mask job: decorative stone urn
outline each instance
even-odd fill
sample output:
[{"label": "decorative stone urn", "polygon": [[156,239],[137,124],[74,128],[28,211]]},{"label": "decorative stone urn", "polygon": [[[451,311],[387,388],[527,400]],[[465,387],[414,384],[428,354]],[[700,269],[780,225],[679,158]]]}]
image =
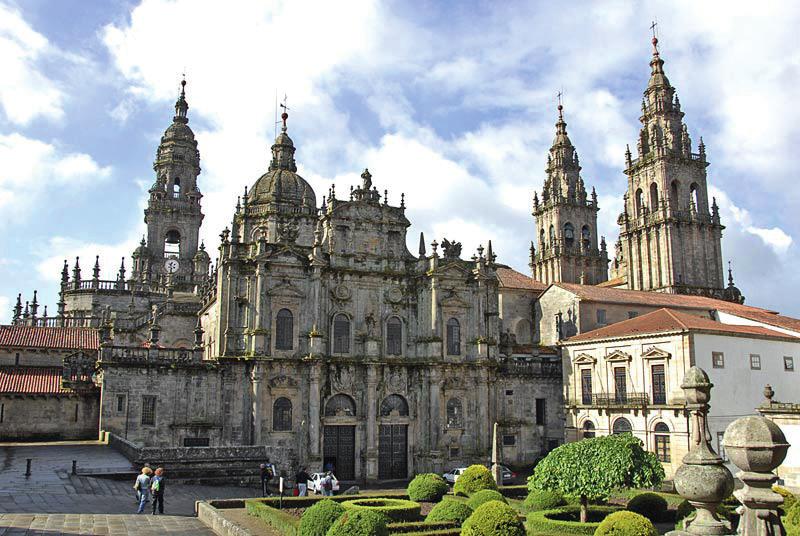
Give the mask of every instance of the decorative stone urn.
[{"label": "decorative stone urn", "polygon": [[713,386],[704,370],[693,366],[687,373],[681,386],[684,390],[686,399],[686,407],[691,416],[691,430],[690,447],[674,477],[675,488],[681,496],[687,499],[697,509],[697,516],[692,520],[686,522],[685,531],[671,531],[669,535],[731,535],[731,528],[728,522],[719,518],[716,512],[718,506],[733,490],[733,478],[730,472],[724,465],[722,460],[714,451],[710,444],[711,439],[707,424],[707,417],[709,408],[710,392]]},{"label": "decorative stone urn", "polygon": [[723,444],[731,462],[742,470],[735,475],[744,483],[744,487],[733,494],[743,504],[739,525],[739,534],[745,536],[781,536],[786,534],[777,510],[784,499],[770,488],[778,478],[772,471],[780,465],[786,456],[789,446],[782,431],[775,423],[761,416],[746,416],[738,419],[728,426],[724,435]]}]

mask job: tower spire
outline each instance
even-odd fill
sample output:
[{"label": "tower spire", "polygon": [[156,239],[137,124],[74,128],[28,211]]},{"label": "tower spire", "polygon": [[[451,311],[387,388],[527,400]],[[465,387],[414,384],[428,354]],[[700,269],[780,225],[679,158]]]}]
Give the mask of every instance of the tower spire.
[{"label": "tower spire", "polygon": [[187,83],[184,75],[180,83],[181,87],[180,93],[175,105],[175,115],[173,119],[174,122],[183,123],[188,123],[188,103],[186,100],[185,87]]}]

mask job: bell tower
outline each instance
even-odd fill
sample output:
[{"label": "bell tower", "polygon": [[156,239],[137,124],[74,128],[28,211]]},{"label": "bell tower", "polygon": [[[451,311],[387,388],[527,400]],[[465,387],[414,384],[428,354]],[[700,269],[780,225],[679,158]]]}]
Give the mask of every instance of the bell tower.
[{"label": "bell tower", "polygon": [[598,248],[597,223],[598,202],[596,192],[592,189],[591,198],[588,198],[581,172],[578,155],[567,133],[563,113],[563,106],[559,103],[555,138],[548,155],[545,181],[541,201],[535,192],[532,214],[535,218],[536,236],[530,247],[530,265],[533,278],[544,283],[563,282],[594,285],[606,281],[609,261],[604,237],[600,239]]},{"label": "bell tower", "polygon": [[136,251],[134,255],[136,273],[134,277],[142,281],[153,281],[166,280],[166,276],[172,274],[175,284],[190,283],[196,278],[207,274],[195,274],[194,258],[198,251],[199,230],[203,219],[200,203],[202,196],[197,185],[197,179],[200,172],[200,156],[194,135],[188,124],[188,106],[185,93],[186,80],[181,80],[181,93],[175,105],[175,116],[161,139],[153,166],[156,176],[155,182],[149,190],[149,198],[144,220],[147,225],[147,240]]},{"label": "bell tower", "polygon": [[637,144],[637,157],[633,159],[629,148],[625,155],[628,188],[624,198],[624,209],[618,220],[621,232],[612,276],[625,276],[629,289],[704,295],[722,298],[724,285],[721,246],[722,227],[715,199],[709,207],[706,170],[709,165],[704,144],[701,137],[696,153],[692,152],[692,145],[679,100],[664,71],[658,48],[658,39],[654,36],[650,78],[642,102],[641,127]]}]

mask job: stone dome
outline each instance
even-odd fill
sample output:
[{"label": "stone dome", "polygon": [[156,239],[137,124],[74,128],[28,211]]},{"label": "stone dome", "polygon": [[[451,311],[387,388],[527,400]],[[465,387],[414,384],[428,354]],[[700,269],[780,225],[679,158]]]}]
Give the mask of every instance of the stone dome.
[{"label": "stone dome", "polygon": [[295,205],[313,213],[316,209],[316,198],[312,187],[300,176],[294,171],[279,168],[270,170],[259,178],[252,187],[248,200],[250,204],[282,203]]}]

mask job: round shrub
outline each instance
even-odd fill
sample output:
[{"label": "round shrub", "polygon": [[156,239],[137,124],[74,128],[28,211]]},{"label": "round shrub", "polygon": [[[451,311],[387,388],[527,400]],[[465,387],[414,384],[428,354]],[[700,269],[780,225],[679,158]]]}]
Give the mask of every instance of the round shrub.
[{"label": "round shrub", "polygon": [[485,489],[498,490],[497,485],[489,469],[481,465],[472,465],[465,470],[463,474],[458,477],[453,487],[454,494],[469,497],[474,493]]},{"label": "round shrub", "polygon": [[507,499],[499,492],[494,490],[490,490],[482,490],[472,494],[467,502],[467,505],[474,510],[485,503],[494,500],[499,501],[507,504]]},{"label": "round shrub", "polygon": [[530,492],[524,502],[524,505],[527,511],[537,511],[553,509],[566,504],[566,501],[562,495],[557,492],[548,490],[535,490]]},{"label": "round shrub", "polygon": [[533,534],[566,534],[591,536],[602,521],[610,514],[619,510],[619,507],[607,506],[590,506],[588,512],[588,520],[585,524],[580,522],[580,507],[576,505],[571,505],[549,510],[533,511],[528,515],[527,522],[528,530]]},{"label": "round shrub", "polygon": [[489,501],[478,507],[468,519],[463,523],[462,536],[525,536],[525,529],[516,511],[508,505],[499,501]]},{"label": "round shrub", "polygon": [[328,499],[323,499],[307,509],[306,509],[301,518],[299,532],[300,536],[325,536],[330,528],[345,511],[344,507],[338,503]]},{"label": "round shrub", "polygon": [[346,510],[365,510],[379,512],[391,522],[419,521],[421,505],[413,501],[400,499],[382,498],[366,498],[364,499],[357,499],[343,502],[342,505]]},{"label": "round shrub", "polygon": [[789,512],[797,501],[797,497],[791,492],[787,489],[781,486],[773,485],[772,490],[782,496],[784,501],[781,508],[783,512]]},{"label": "round shrub", "polygon": [[643,516],[654,522],[664,519],[667,514],[668,504],[665,498],[657,494],[648,492],[638,494],[629,500],[627,506],[627,510]]},{"label": "round shrub", "polygon": [[793,534],[795,533],[800,534],[800,503],[795,503],[792,507],[788,512],[785,519],[785,527],[789,532]]},{"label": "round shrub", "polygon": [[384,515],[376,511],[372,511],[365,509],[352,509],[344,512],[328,531],[326,536],[388,536],[387,521]]},{"label": "round shrub", "polygon": [[650,520],[641,515],[631,511],[619,511],[609,515],[600,523],[595,532],[595,536],[658,536],[658,532]]},{"label": "round shrub", "polygon": [[408,495],[411,500],[416,501],[438,502],[447,492],[449,488],[446,481],[439,474],[429,473],[423,473],[415,476],[413,480],[409,483],[407,490]]},{"label": "round shrub", "polygon": [[425,521],[429,523],[440,522],[455,522],[460,526],[473,513],[473,509],[466,504],[456,500],[448,499],[444,499],[433,507],[426,517]]}]

